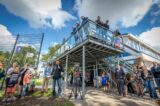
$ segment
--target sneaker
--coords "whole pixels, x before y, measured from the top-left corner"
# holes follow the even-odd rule
[[[9,98],[5,101],[7,102],[11,102],[12,100],[13,99]]]
[[[18,100],[17,99],[17,98],[13,96],[11,99],[12,99],[12,101]]]
[[[59,97],[58,95],[58,98],[62,98],[61,94]]]
[[[21,99],[25,99],[24,95],[23,97],[22,95]]]
[[[5,97],[2,101],[2,102],[6,102],[7,100]]]

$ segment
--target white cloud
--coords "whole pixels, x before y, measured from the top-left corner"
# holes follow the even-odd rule
[[[78,11],[79,16],[87,16],[92,19],[95,19],[98,15],[101,16],[102,20],[110,19],[110,25],[113,27],[118,26],[116,25],[120,23],[123,27],[129,27],[137,25],[143,18],[150,8],[152,6],[153,2],[152,0],[77,0],[75,6]]]
[[[7,27],[1,24],[0,25],[0,36],[4,35],[8,36],[11,35],[10,31],[8,31]]]
[[[4,5],[8,10],[9,11],[13,14],[20,17],[29,22],[30,26],[34,28],[51,27],[55,29],[58,29],[65,26],[65,22],[70,20],[75,19],[73,16],[65,11],[62,10],[62,5],[61,0],[12,0],[0,0],[0,3]]]
[[[0,25],[0,51],[12,51],[14,43],[15,43],[15,37],[13,36],[12,35],[10,31],[8,31],[7,27],[1,24]]]
[[[60,43],[55,42],[51,42],[51,46],[54,46]]]
[[[156,28],[152,28],[152,29],[147,31],[140,34],[139,38],[141,39],[152,46],[160,50],[160,27],[154,27]]]

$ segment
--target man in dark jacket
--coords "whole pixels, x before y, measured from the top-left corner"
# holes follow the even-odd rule
[[[152,66],[151,71],[155,79],[157,86],[159,90],[160,93],[160,67],[156,64],[158,63],[153,62],[153,68]]]
[[[53,76],[53,81],[52,90],[53,96],[56,96],[55,87],[56,89],[56,81],[58,84],[58,96],[61,96],[62,89],[61,86],[61,72],[64,72],[63,67],[61,65],[59,60],[56,60],[56,63],[53,67],[51,75]]]
[[[124,84],[125,74],[123,68],[118,64],[116,69],[115,70],[115,79],[117,83],[117,87],[119,95],[121,96],[124,92]]]

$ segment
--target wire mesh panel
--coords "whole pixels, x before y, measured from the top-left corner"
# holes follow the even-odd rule
[[[16,40],[17,36],[7,35],[0,35],[0,62],[1,62],[6,66],[8,62],[9,64],[9,59],[12,53],[12,51],[14,47]]]
[[[44,35],[45,34],[28,34],[24,35],[8,36],[3,37],[6,39],[2,42],[0,42],[0,57],[1,61],[8,65],[7,66],[12,64],[13,62],[17,62],[18,64],[22,66],[26,63],[30,64],[28,65],[36,66],[38,65],[40,53],[43,39]],[[4,59],[1,59],[3,57],[7,60],[5,62]],[[8,55],[6,58],[5,55],[8,54]]]

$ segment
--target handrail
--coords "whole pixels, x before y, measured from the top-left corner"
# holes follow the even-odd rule
[[[100,66],[103,70],[107,71],[108,73],[111,81],[116,85],[117,85],[113,78],[112,79],[111,73],[108,72],[110,70],[111,70],[110,67],[106,69],[101,65]]]
[[[81,31],[79,30],[87,24],[90,24],[88,25],[93,24],[100,27],[101,28],[109,32],[111,32],[112,35],[113,33],[114,32],[110,30],[101,25],[100,25],[93,21],[89,19],[87,20],[89,21],[87,21],[79,27],[77,28],[76,29],[74,33],[76,34],[78,31]],[[59,51],[57,50],[61,50],[59,49],[63,47],[62,46],[66,44],[69,40],[71,40],[74,35],[75,34],[71,34],[64,42],[63,41],[61,45],[60,43],[60,45],[56,50],[57,53]],[[123,45],[123,39],[124,38],[120,37],[122,40],[121,41]],[[85,36],[89,36],[87,35],[89,34],[85,35]],[[88,26],[88,28],[89,28],[89,27]],[[115,43],[115,42],[114,41],[114,43]],[[124,46],[123,47],[124,49]]]
[[[115,62],[117,60],[121,61],[119,62],[124,62],[124,64],[127,64],[123,66],[126,68],[127,66],[126,66],[128,63],[129,66],[132,65],[127,62],[120,59],[113,58],[111,59],[113,60],[109,59],[111,62]],[[130,69],[128,71],[132,73],[134,72],[129,68],[131,67],[128,67],[128,68]],[[106,60],[104,60],[105,61],[106,63]],[[108,63],[109,62],[107,62],[107,63]]]

